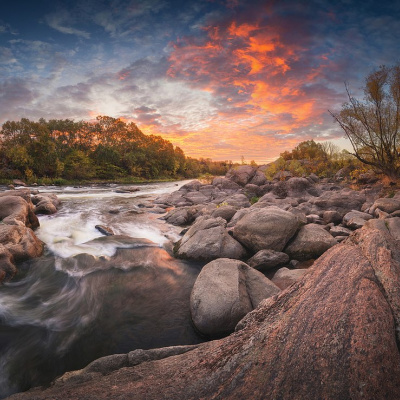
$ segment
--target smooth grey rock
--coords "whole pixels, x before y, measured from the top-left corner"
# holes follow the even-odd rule
[[[247,263],[249,266],[258,270],[266,271],[266,270],[274,268],[281,265],[287,264],[289,261],[289,256],[285,253],[272,250],[265,249],[261,250],[248,260]]]
[[[240,259],[246,255],[246,251],[240,243],[228,234],[226,230],[226,221],[221,218],[214,218],[207,216],[200,216],[188,231],[176,245],[174,250],[177,257],[199,260],[212,260],[218,258],[226,257]]]
[[[309,224],[302,227],[289,245],[285,248],[285,252],[292,258],[301,261],[318,258],[322,254],[331,247],[338,243],[337,242],[332,235],[325,230],[322,226],[315,224]]]
[[[237,324],[247,313],[251,311],[264,299],[279,293],[280,289],[262,274],[240,261],[222,258],[211,262],[204,267],[195,282],[190,299],[190,306],[193,323],[202,334],[212,337],[217,337],[231,333]]]
[[[264,249],[269,249],[277,251],[281,251],[289,240],[294,236],[300,225],[298,219],[291,213],[280,209],[276,207],[268,207],[257,209],[243,216],[236,224],[232,233],[236,239],[254,252]]]
[[[282,267],[276,272],[271,280],[274,283],[282,290],[283,290],[290,286],[294,283],[300,280],[306,274],[307,270],[308,269],[294,269],[292,270],[285,267]]]
[[[236,214],[237,210],[234,206],[229,205],[225,205],[215,209],[212,213],[211,216],[215,218],[220,217],[224,219],[228,222],[232,219],[232,217]]]

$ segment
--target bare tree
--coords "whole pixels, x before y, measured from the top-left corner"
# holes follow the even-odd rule
[[[400,64],[390,68],[383,66],[366,76],[364,91],[364,100],[358,100],[351,96],[349,86],[345,84],[349,101],[343,105],[339,113],[329,112],[340,125],[351,142],[354,151],[353,155],[362,162],[374,168],[377,172],[381,172],[393,179],[398,177],[400,172],[400,155],[398,148],[400,121]]]

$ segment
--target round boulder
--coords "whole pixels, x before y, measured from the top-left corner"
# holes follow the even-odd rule
[[[219,337],[232,333],[236,325],[247,313],[251,311],[264,299],[279,293],[280,289],[261,273],[253,269],[243,262],[226,258],[222,258],[213,261],[204,266],[196,280],[190,296],[190,306],[193,323],[199,332],[209,337]]]
[[[301,279],[307,271],[307,269],[289,269],[285,267],[282,267],[275,273],[272,279],[272,282],[282,290],[283,290],[290,286],[294,283]]]
[[[176,245],[174,251],[177,257],[191,259],[209,261],[218,258],[226,257],[240,259],[246,255],[246,251],[241,244],[228,234],[226,230],[226,220],[219,217],[215,218],[207,216],[200,216],[196,221]]]
[[[245,186],[248,182],[249,183],[256,173],[256,168],[255,168],[250,165],[243,165],[236,167],[232,168],[227,172],[226,177],[227,178],[241,186]]]
[[[265,249],[258,252],[251,258],[246,262],[249,266],[258,270],[267,270],[276,267],[280,265],[287,264],[289,261],[289,257],[286,253],[279,252],[272,250]]]
[[[299,221],[294,214],[273,206],[270,207],[260,208],[246,214],[236,223],[233,232],[234,237],[241,243],[250,249],[255,252],[265,249],[269,249],[281,252],[289,240],[294,236],[300,225]]]
[[[291,243],[286,247],[285,252],[293,259],[301,261],[318,258],[322,254],[331,247],[337,244],[337,242],[331,234],[326,231],[323,226],[316,224],[309,224],[302,227]]]

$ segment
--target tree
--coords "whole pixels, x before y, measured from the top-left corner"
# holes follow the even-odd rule
[[[383,66],[368,75],[365,80],[364,100],[357,100],[351,94],[347,84],[345,85],[349,101],[343,105],[339,113],[329,112],[339,124],[352,144],[353,154],[359,161],[388,176],[392,179],[398,177],[400,170],[400,155],[398,149],[398,145],[400,122],[400,64],[390,68]]]

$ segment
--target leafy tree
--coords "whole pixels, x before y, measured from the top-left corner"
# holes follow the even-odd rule
[[[398,149],[400,122],[400,64],[390,68],[383,66],[368,75],[365,80],[364,99],[358,100],[352,96],[346,83],[346,89],[349,101],[343,105],[341,111],[337,113],[329,112],[339,124],[352,144],[354,156],[363,163],[369,165],[379,172],[383,173],[393,179],[398,177],[400,170],[400,155]]]

